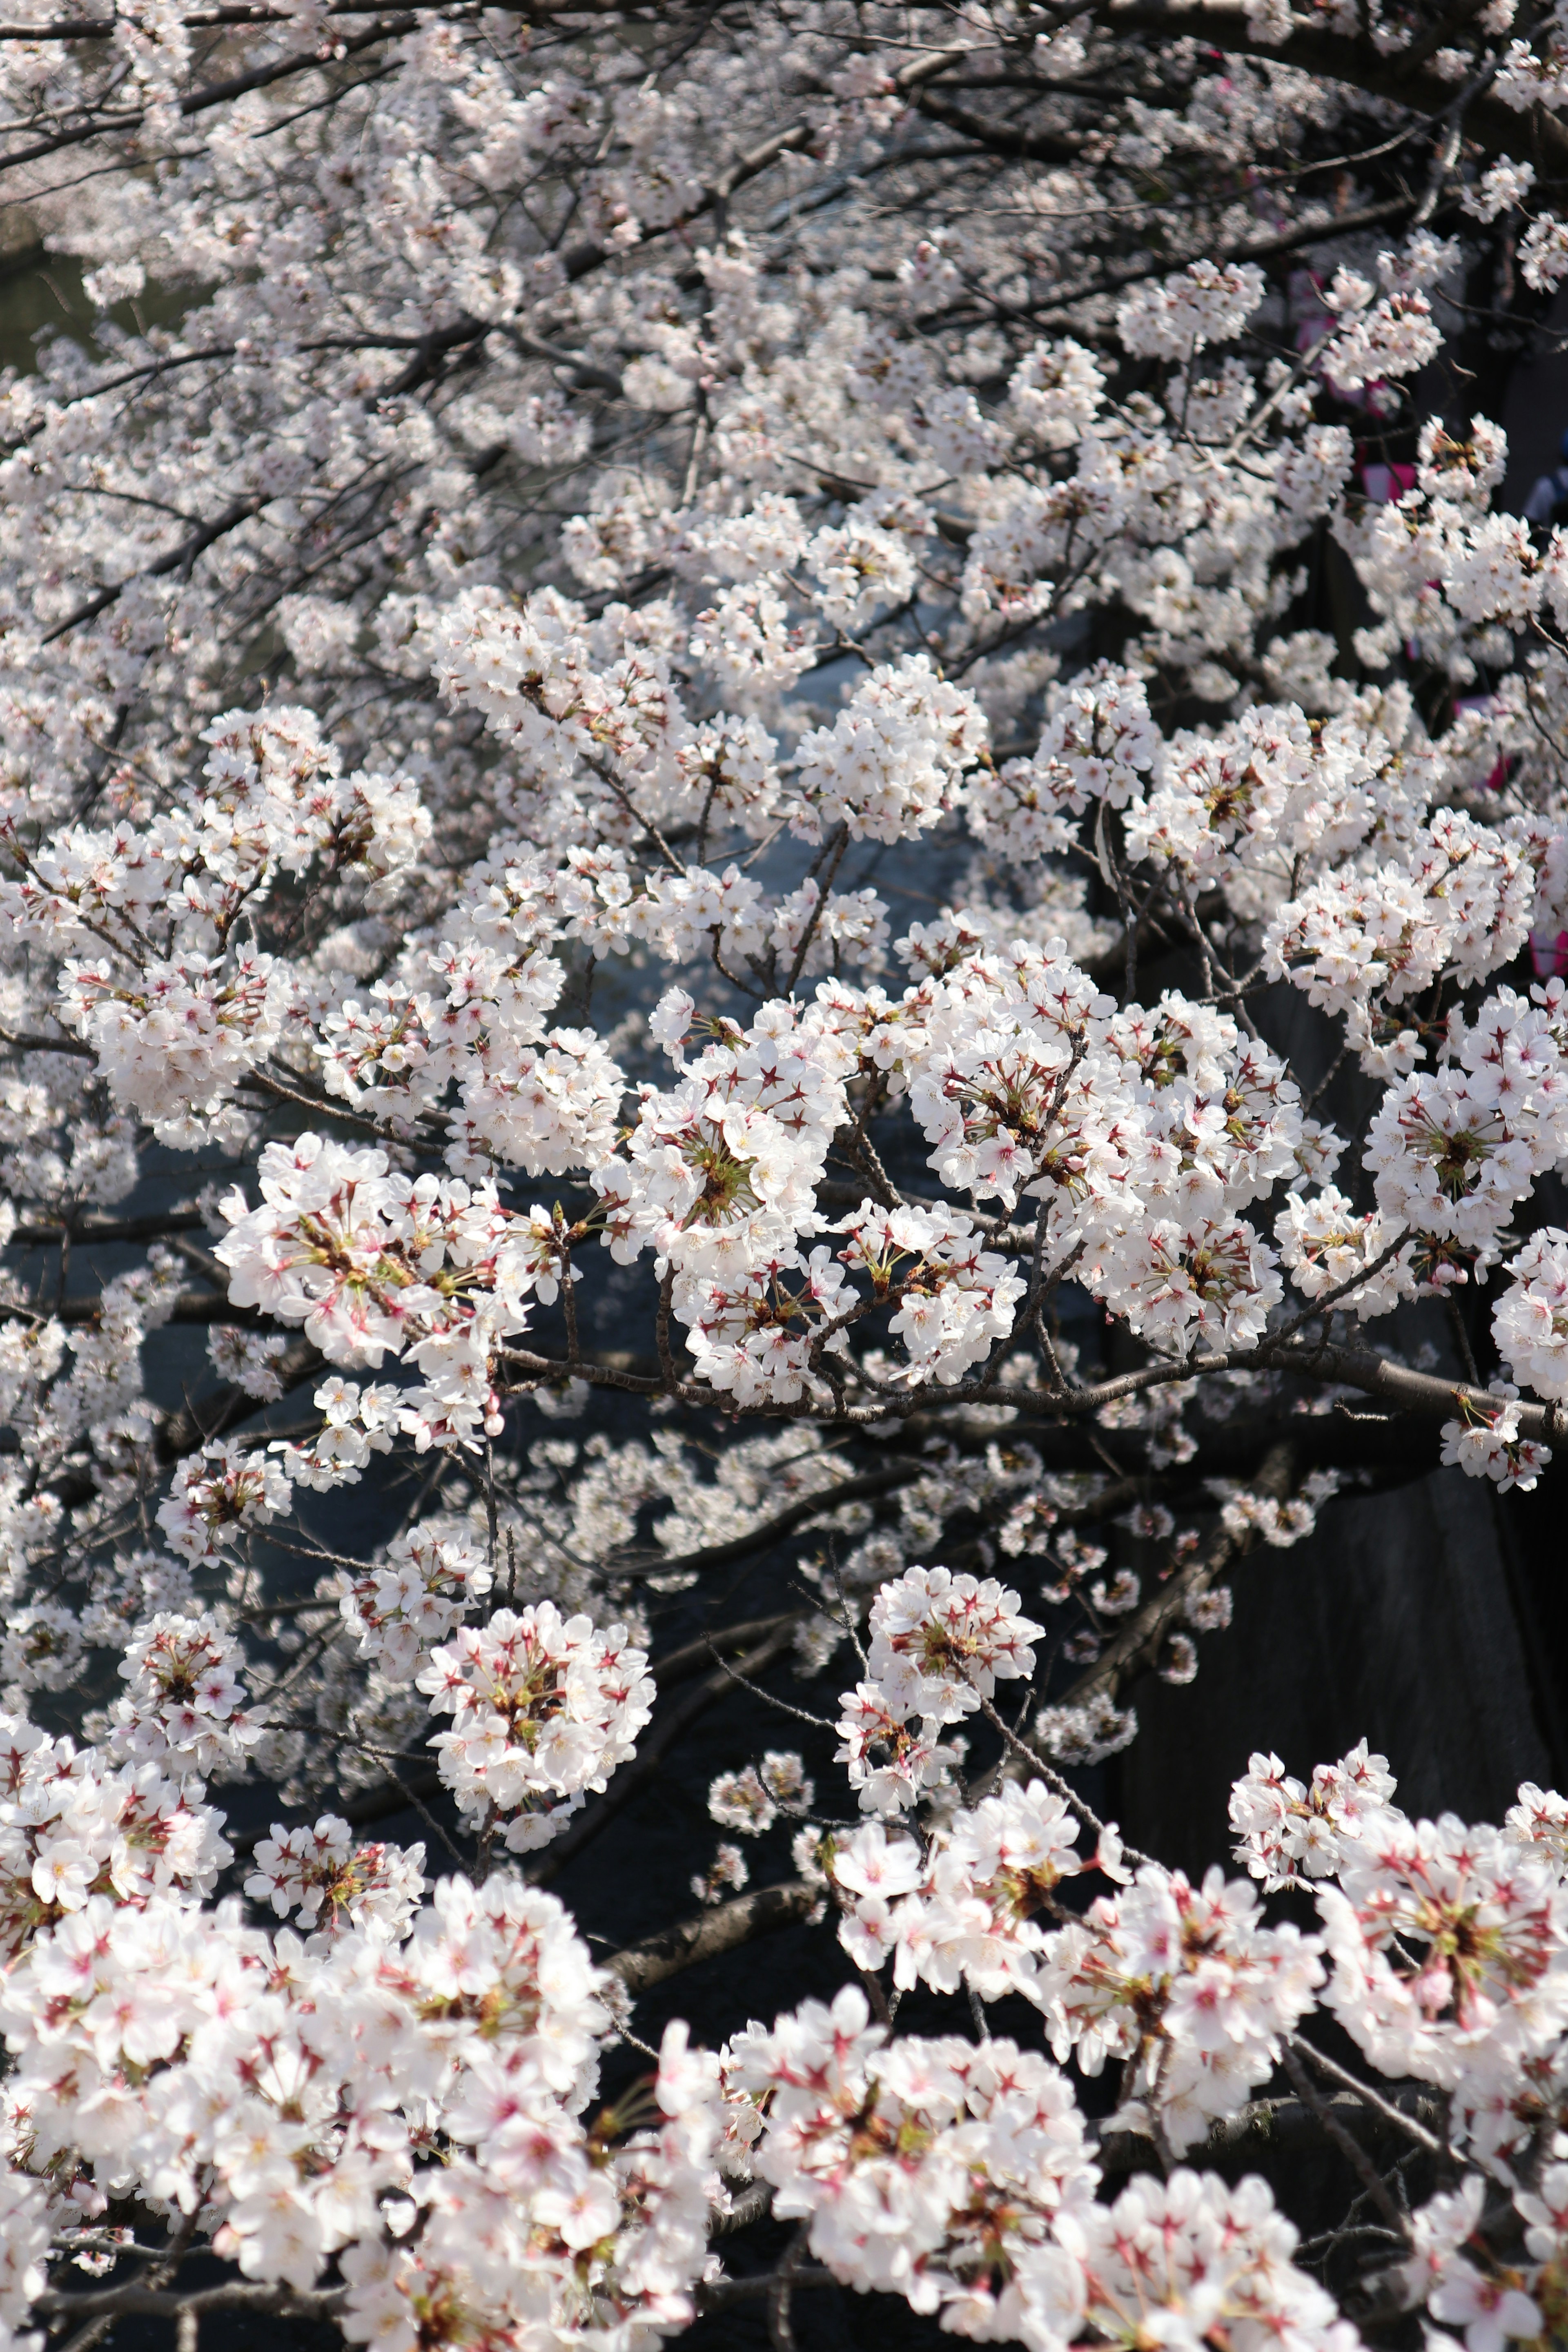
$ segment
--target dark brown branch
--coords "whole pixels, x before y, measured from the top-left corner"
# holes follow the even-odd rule
[[[962,134],[989,152],[1012,158],[1069,164],[1080,159],[1084,143],[1081,137],[1026,131],[1003,123],[994,123],[945,100],[934,91],[926,90],[915,101],[921,113]]]
[[[634,1995],[710,1958],[729,1952],[760,1937],[805,1920],[821,1898],[819,1891],[798,1880],[762,1887],[726,1904],[701,1912],[657,1935],[616,1954],[606,1964]]]
[[[1410,2242],[1410,2226],[1373,2161],[1343,2120],[1334,2112],[1332,2105],[1320,2094],[1289,2040],[1283,2051],[1284,2067],[1302,2104],[1315,2116],[1329,2138],[1338,2147],[1363,2186],[1363,2190],[1392,2232]]]
[[[1407,216],[1414,212],[1420,198],[1414,194],[1383,201],[1337,216],[1321,215],[1274,236],[1203,247],[1205,257],[1220,262],[1258,262]],[[1027,314],[1036,326],[1070,323],[1077,309],[1086,301],[1119,292],[1152,278],[1168,276],[1179,263],[1170,253],[1106,273],[1100,278],[1055,293],[1047,307],[1030,308]]]
[[[1043,1415],[1055,1422],[1086,1419],[1113,1402],[1170,1384],[1233,1370],[1276,1370],[1326,1385],[1338,1383],[1382,1398],[1399,1412],[1447,1420],[1468,1406],[1489,1416],[1498,1410],[1498,1398],[1474,1384],[1415,1373],[1365,1350],[1341,1346],[1267,1341],[1227,1354],[1161,1360],[1091,1385],[1060,1391],[1034,1389],[998,1390],[973,1379],[936,1393],[921,1389],[855,1405],[825,1407],[810,1400],[751,1409],[746,1416],[805,1422],[829,1427],[885,1429],[889,1421],[916,1422],[936,1412],[959,1412],[967,1405],[1005,1402],[1025,1415]],[[585,1359],[577,1362],[510,1349],[503,1360],[530,1382],[579,1378],[641,1395],[678,1394],[682,1401],[734,1413],[731,1397],[696,1381],[668,1381]],[[1568,1430],[1552,1407],[1522,1402],[1518,1405],[1521,1435],[1549,1444]]]
[[[203,1229],[208,1221],[200,1211],[182,1211],[128,1219],[84,1218],[66,1223],[17,1223],[8,1245],[56,1246],[68,1238],[73,1245],[114,1243],[152,1241],[174,1233]]]
[[[389,1780],[349,1802],[333,1803],[332,1809],[353,1828],[363,1828],[439,1797],[444,1790],[438,1772],[432,1770],[412,1774],[405,1780]],[[225,1834],[237,1855],[247,1857],[263,1840],[273,1833],[270,1827]]]
[[[0,1032],[0,1043],[19,1051],[58,1053],[79,1058],[96,1058],[96,1049],[88,1044],[68,1036],[53,1037],[37,1033],[22,1033],[11,1034]]]
[[[264,2283],[237,2282],[188,2292],[163,2291],[132,2283],[81,2294],[47,2291],[37,2298],[30,2307],[37,2316],[71,2321],[132,2314],[177,2317],[182,2312],[240,2308],[279,2315],[326,2318],[339,2311],[346,2288],[310,2294]]]
[[[1241,2155],[1258,2160],[1274,2152],[1290,2152],[1323,2145],[1324,2131],[1321,2117],[1299,2097],[1256,2099],[1212,2125],[1205,2139],[1191,2152],[1193,2160]],[[1340,2091],[1321,2103],[1338,2126],[1369,2151],[1408,2143],[1406,2135],[1354,2095]],[[1098,2137],[1097,2160],[1103,2175],[1113,2178],[1133,2171],[1161,2169],[1155,2144],[1145,2135],[1114,2129],[1112,2121],[1089,2128]],[[1411,2119],[1419,2126],[1443,2124],[1442,2102],[1432,2094],[1414,2091],[1394,2095],[1408,2105]]]
[[[1129,5],[1110,0],[1096,11],[1098,20],[1112,33],[1135,32],[1210,45],[1226,54],[1255,56],[1294,68],[1321,79],[1338,82],[1436,119],[1451,113],[1456,102],[1456,88],[1427,68],[1411,76],[1400,53],[1381,56],[1368,38],[1335,34],[1300,22],[1284,43],[1273,44],[1254,38],[1244,7],[1214,4],[1175,7],[1135,0]],[[1544,178],[1568,178],[1568,127],[1540,104],[1521,114],[1489,95],[1479,95],[1469,100],[1464,114],[1465,135],[1489,154],[1531,152]],[[1327,224],[1323,235],[1338,235],[1342,223]]]
[[[104,40],[112,37],[121,18],[82,18],[79,20],[59,20],[32,25],[0,25],[0,41],[43,43]],[[647,13],[621,0],[489,0],[499,12],[543,22],[563,15],[624,15],[637,20]],[[237,5],[194,11],[179,20],[185,29],[258,26],[292,22],[289,12],[267,5]],[[364,16],[376,13],[364,0],[334,0],[323,12],[327,16]],[[405,0],[405,7],[425,10],[447,10],[461,0]],[[681,0],[658,0],[658,16],[678,12]]]
[[[323,60],[318,52],[300,53],[196,89],[180,101],[180,113],[187,119],[231,99],[327,63],[334,64],[389,39],[399,38],[417,27],[418,16],[406,12],[394,16],[381,18],[367,30],[334,45],[331,57]]]
[[[918,1474],[907,1461],[855,1477],[851,1477],[795,1502],[740,1537],[682,1554],[668,1555],[626,1566],[615,1565],[605,1571],[614,1576],[659,1576],[715,1568],[737,1562],[777,1541],[813,1517],[826,1515],[846,1502],[875,1498],[907,1484]]]
[[[1441,2137],[1381,2092],[1362,2081],[1300,2032],[1289,2037],[1292,2049],[1329,2077],[1352,2093],[1364,2107],[1384,2118],[1405,2136],[1433,2155],[1447,2149],[1447,2119],[1439,2108]]]
[[[1340,1383],[1383,1399],[1397,1411],[1446,1420],[1457,1417],[1467,1403],[1487,1416],[1497,1412],[1500,1400],[1489,1391],[1466,1381],[1452,1381],[1394,1363],[1368,1349],[1338,1346],[1289,1345],[1271,1349],[1265,1344],[1255,1360],[1261,1365],[1326,1384]],[[1521,1400],[1517,1408],[1521,1437],[1548,1444],[1568,1432],[1568,1423],[1559,1420],[1557,1408]]]
[[[715,1654],[725,1654],[741,1652],[764,1641],[783,1628],[799,1622],[802,1612],[790,1611],[735,1623],[704,1635],[653,1662],[649,1669],[661,1691],[672,1687],[710,1664]]]
[[[407,14],[380,20],[368,30],[335,45],[334,55],[325,60],[315,51],[295,55],[195,89],[179,101],[178,112],[187,119],[231,100],[298,73],[319,68],[416,29],[418,16]],[[115,131],[135,131],[144,119],[142,110],[74,126],[0,158],[0,173]]]
[[[166,576],[189,568],[211,545],[256,515],[268,501],[266,496],[258,494],[236,501],[218,517],[204,525],[170,551],[113,585],[101,590],[64,620],[44,634],[41,643],[47,645],[95,618],[115,603],[137,579]]]
[[[159,1429],[153,1444],[158,1459],[166,1465],[180,1461],[223,1433],[263,1410],[258,1401],[236,1385],[227,1385],[202,1401],[196,1408],[170,1415]],[[327,1368],[325,1360],[310,1340],[298,1336],[271,1367],[284,1395],[319,1377]],[[246,1320],[242,1311],[231,1307],[226,1310],[237,1322]]]
[[[229,1323],[248,1327],[264,1328],[258,1310],[232,1306],[225,1292],[195,1289],[178,1292],[164,1319],[177,1323]],[[99,1321],[102,1304],[96,1296],[66,1300],[52,1310],[56,1320],[71,1327],[89,1326]],[[18,1309],[0,1307],[0,1319],[16,1319]],[[48,1238],[58,1241],[58,1232]]]
[[[809,148],[814,134],[809,124],[803,121],[792,124],[747,152],[711,184],[688,212],[662,227],[658,234],[678,234],[716,207],[722,207],[739,188],[771,167],[785,154]],[[952,67],[972,60],[972,52],[963,47],[931,53],[909,61],[894,78],[895,89],[911,93]],[[609,248],[595,241],[571,247],[563,257],[566,277],[573,283],[599,268],[609,257]]]

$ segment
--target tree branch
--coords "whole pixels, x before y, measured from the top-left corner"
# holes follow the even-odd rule
[[[136,580],[166,576],[187,568],[207,549],[258,512],[268,502],[267,495],[258,494],[235,501],[222,515],[205,524],[173,549],[120,582],[99,592],[68,617],[45,633],[40,642],[47,646],[99,615],[115,603]]]
[[[1286,41],[1273,44],[1255,37],[1244,7],[1211,4],[1188,6],[1153,5],[1151,0],[1109,0],[1095,11],[1097,20],[1111,32],[1144,32],[1210,45],[1228,55],[1246,55],[1297,68],[1317,79],[1338,82],[1436,119],[1454,107],[1455,87],[1427,69],[1411,76],[1399,51],[1384,57],[1359,34],[1352,37],[1298,23]],[[1521,114],[1493,97],[1477,96],[1465,110],[1465,134],[1489,153],[1531,154],[1542,178],[1568,178],[1568,126],[1540,104]],[[1337,234],[1337,222],[1323,234]]]
[[[700,1962],[732,1950],[748,1942],[805,1919],[822,1898],[821,1892],[800,1880],[762,1887],[717,1907],[704,1910],[654,1936],[615,1954],[605,1964],[635,1995]]]

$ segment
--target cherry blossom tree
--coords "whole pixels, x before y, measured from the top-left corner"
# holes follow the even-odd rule
[[[1568,272],[1568,15],[1338,0],[1000,0],[993,6],[301,0],[32,17],[0,16],[0,194],[37,233],[61,322],[0,385],[0,2346],[89,2347],[145,2319],[193,2352],[209,2315],[320,2323],[374,2352],[639,2352],[695,2325],[793,2343],[814,2294],[884,2296],[921,2327],[1044,2351],[1542,2342],[1568,2310],[1568,1801],[1528,1782],[1500,1825],[1407,1816],[1393,1758],[1235,1757],[1230,1853],[1196,1882],[1102,1817],[1103,1766],[1137,1738],[1139,1677],[1191,1683],[1255,1549],[1297,1543],[1347,1486],[1449,1465],[1506,1495],[1549,1472],[1568,1384],[1568,1234],[1551,1216],[1568,1157],[1568,534],[1503,511],[1502,390]],[[740,1696],[653,1935],[590,1942],[551,1885]],[[649,1991],[788,1926],[812,1955],[803,1997],[733,2033],[641,2016]]]

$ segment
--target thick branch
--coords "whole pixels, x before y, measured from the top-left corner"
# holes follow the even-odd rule
[[[261,1319],[256,1309],[234,1307],[225,1292],[210,1289],[180,1291],[167,1309],[165,1319],[176,1323],[230,1323],[244,1326],[259,1326]],[[56,1320],[71,1327],[94,1325],[101,1316],[101,1300],[90,1296],[65,1300],[53,1312]],[[0,1307],[0,1319],[15,1318],[19,1310]],[[59,1239],[58,1234],[47,1236],[51,1241]]]
[[[136,2314],[177,2317],[181,2313],[240,2308],[274,2315],[326,2318],[338,2312],[347,2289],[304,2293],[268,2283],[237,2282],[185,2292],[159,2290],[133,2283],[80,2294],[47,2291],[36,2299],[30,2308],[37,2316],[79,2322],[98,2316]]]
[[[964,136],[989,152],[1012,158],[1069,164],[1079,160],[1084,143],[1081,137],[1027,131],[1002,123],[994,123],[928,90],[921,93],[916,102],[921,113]]]
[[[1322,2146],[1325,2136],[1321,2118],[1300,2098],[1281,2097],[1253,2101],[1212,2125],[1205,2140],[1192,2153],[1195,2159],[1243,2155],[1253,2158]],[[1369,2150],[1406,2144],[1408,2136],[1352,2093],[1340,2092],[1321,2102],[1338,2125]],[[1155,2144],[1145,2135],[1114,2129],[1110,2123],[1089,2128],[1098,2136],[1097,2159],[1103,2174],[1113,2178],[1131,2171],[1161,2169]],[[1443,2102],[1429,2093],[1412,2091],[1396,2095],[1418,2126],[1443,2127]]]
[[[1230,55],[1248,55],[1292,67],[1319,79],[1338,82],[1434,118],[1449,113],[1456,102],[1455,87],[1428,69],[1410,70],[1410,60],[1397,53],[1381,56],[1369,40],[1332,33],[1300,23],[1284,44],[1271,44],[1255,37],[1243,7],[1220,5],[1163,6],[1139,0],[1123,5],[1112,1],[1097,11],[1098,20],[1111,32],[1144,32],[1210,45]],[[1471,98],[1464,111],[1464,134],[1490,154],[1531,155],[1541,176],[1553,180],[1568,177],[1568,125],[1539,104],[1522,115],[1488,94]],[[1337,234],[1339,222],[1325,226],[1324,235]]]
[[[1418,205],[1419,197],[1415,194],[1384,200],[1334,217],[1322,213],[1269,236],[1240,240],[1226,245],[1206,244],[1202,247],[1206,258],[1227,263],[1261,261],[1411,215]],[[1094,280],[1058,291],[1047,308],[1031,309],[1028,315],[1037,326],[1068,323],[1082,303],[1171,273],[1179,258],[1168,252],[1107,272]],[[1103,970],[1107,977],[1115,976],[1120,946],[1085,967],[1090,971]]]
[[[690,1675],[710,1665],[715,1654],[727,1654],[744,1651],[800,1622],[802,1612],[790,1611],[735,1623],[702,1636],[653,1662],[649,1669],[662,1692],[689,1678]]]
[[[414,14],[379,20],[374,26],[336,45],[336,55],[324,61],[317,50],[298,54],[195,89],[179,101],[178,112],[187,119],[250,91],[301,72],[316,69],[414,30],[419,20]],[[53,134],[0,159],[0,173],[102,136],[136,131],[144,118],[141,110],[117,116],[110,121],[89,121]]]
[[[929,1388],[880,1396],[866,1404],[824,1406],[806,1397],[793,1403],[739,1409],[750,1417],[795,1420],[843,1428],[885,1429],[891,1421],[910,1422],[934,1412],[961,1412],[965,1405],[1004,1402],[1024,1415],[1039,1415],[1054,1422],[1086,1419],[1108,1404],[1170,1384],[1233,1370],[1276,1370],[1304,1379],[1356,1389],[1424,1418],[1451,1419],[1468,1404],[1489,1415],[1498,1409],[1498,1398],[1475,1384],[1415,1373],[1364,1350],[1339,1346],[1263,1341],[1254,1349],[1155,1362],[1089,1386],[1061,1391],[994,1387],[974,1379],[935,1391]],[[669,1381],[581,1359],[577,1361],[508,1350],[505,1360],[531,1381],[573,1378],[643,1395],[678,1394],[683,1402],[736,1413],[731,1396],[695,1381]],[[1550,1444],[1558,1425],[1552,1407],[1521,1402],[1519,1407],[1521,1435]]]
[[[159,1426],[153,1442],[153,1460],[166,1468],[184,1459],[262,1410],[259,1402],[236,1384],[226,1384],[202,1400],[199,1406],[173,1413]],[[284,1395],[317,1378],[325,1368],[325,1360],[310,1341],[297,1338],[272,1367]],[[68,1510],[88,1501],[99,1491],[93,1475],[72,1470],[47,1478],[44,1484]],[[238,1321],[250,1319],[236,1311]]]
[[[208,1221],[201,1211],[180,1211],[121,1220],[86,1217],[61,1223],[20,1223],[14,1228],[8,1245],[56,1246],[68,1238],[73,1245],[153,1241],[172,1234],[204,1229]]]
[[[888,1467],[850,1478],[799,1499],[741,1536],[682,1554],[660,1556],[628,1566],[616,1565],[609,1572],[616,1576],[659,1576],[717,1568],[736,1562],[767,1548],[811,1519],[827,1515],[846,1502],[872,1499],[907,1485],[916,1473],[906,1460]]]
[[[804,1921],[821,1898],[819,1892],[800,1880],[759,1888],[731,1902],[700,1913],[658,1934],[616,1954],[606,1965],[635,1995],[700,1962],[731,1951],[758,1937]]]
[[[0,25],[0,40],[36,43],[95,42],[111,37],[123,18],[87,17],[30,25]],[[621,0],[489,0],[498,11],[542,23],[566,15],[622,15],[637,21],[645,13]],[[193,11],[178,20],[185,29],[253,26],[292,22],[290,12],[263,5],[237,5]],[[375,12],[362,0],[333,0],[322,12],[326,16],[365,16]],[[405,0],[406,7],[435,11],[451,8],[454,0]],[[658,16],[680,13],[683,0],[658,0]]]
[[[1351,1347],[1286,1345],[1271,1350],[1266,1343],[1255,1359],[1261,1366],[1279,1370],[1304,1379],[1342,1384],[1383,1399],[1401,1412],[1446,1420],[1455,1418],[1468,1402],[1483,1414],[1496,1413],[1500,1401],[1487,1390],[1467,1381],[1455,1381],[1411,1370],[1368,1350]],[[1518,1406],[1520,1431],[1523,1438],[1549,1444],[1564,1433],[1557,1408],[1521,1400]]]
[[[97,617],[117,601],[136,579],[163,577],[187,569],[208,548],[258,513],[268,501],[264,495],[253,495],[234,502],[220,516],[205,524],[173,549],[120,582],[97,593],[67,618],[44,634],[41,643],[47,645]]]
[[[717,207],[722,207],[741,186],[770,168],[785,154],[809,148],[813,135],[809,123],[800,120],[748,151],[706,189],[689,211],[660,229],[659,234],[677,234]],[[898,90],[912,93],[971,55],[966,47],[928,53],[907,63],[893,79]],[[609,249],[601,244],[585,242],[569,249],[563,257],[566,277],[574,282],[595,270],[609,257]]]

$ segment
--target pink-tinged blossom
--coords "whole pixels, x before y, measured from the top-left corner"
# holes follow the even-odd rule
[[[629,1644],[619,1625],[599,1633],[584,1616],[564,1619],[547,1601],[517,1612],[502,1608],[481,1628],[459,1625],[448,1643],[432,1650],[416,1679],[434,1715],[451,1715],[453,1727],[433,1739],[443,1780],[464,1812],[503,1821],[505,1843],[511,1851],[529,1851],[550,1841],[591,1790],[602,1790],[613,1770],[635,1753],[636,1734],[648,1722],[654,1688],[642,1651]]]
[[[1046,2014],[1053,2049],[1060,2059],[1071,2053],[1086,2074],[1099,2074],[1109,2058],[1123,2064],[1122,2104],[1152,2115],[1179,2154],[1201,2138],[1214,2117],[1235,2112],[1277,2064],[1283,2041],[1312,2008],[1323,1976],[1320,1940],[1290,1926],[1265,1926],[1252,1888],[1212,1867],[1199,1886],[1155,1864],[1144,1864],[1126,1890],[1093,1901],[1082,1921],[1047,1937],[1030,1992]]]

